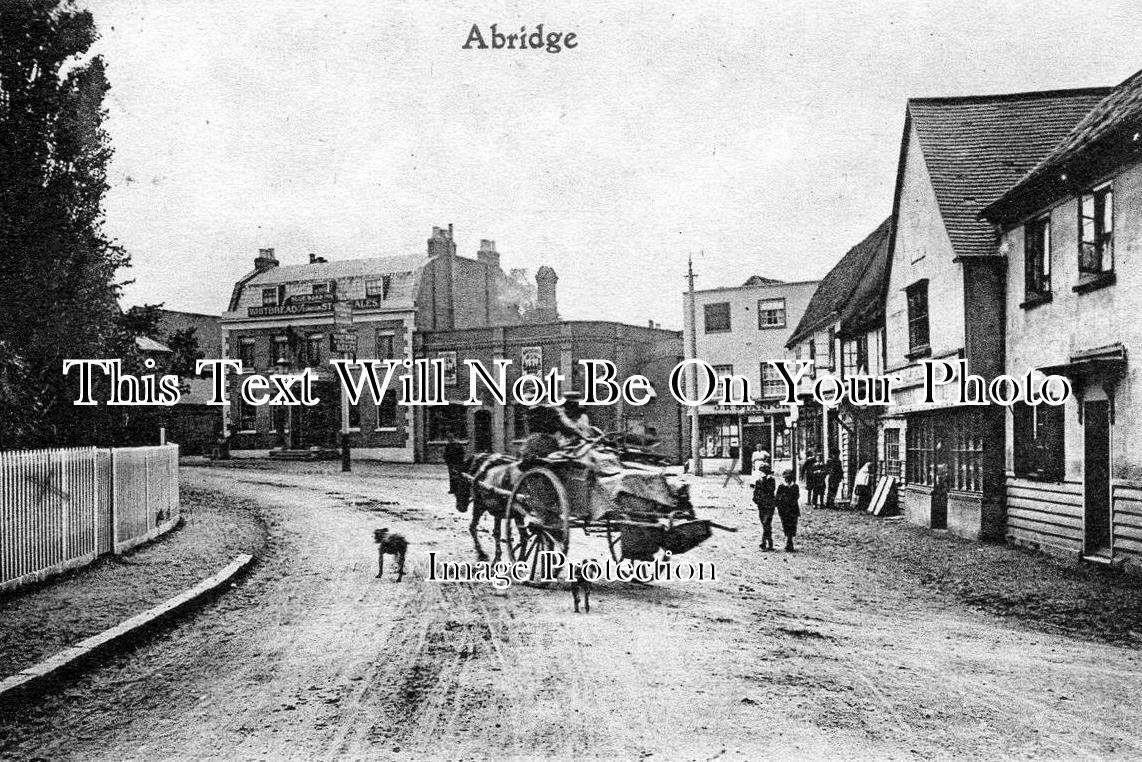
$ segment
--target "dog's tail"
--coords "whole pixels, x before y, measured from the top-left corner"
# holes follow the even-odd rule
[[[379,544],[385,541],[388,531],[387,529],[374,529],[374,541]]]

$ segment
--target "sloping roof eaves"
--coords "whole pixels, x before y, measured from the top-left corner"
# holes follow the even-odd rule
[[[1072,189],[1062,177],[1069,164],[1099,151],[1117,136],[1130,135],[1129,141],[1134,153],[1142,151],[1142,141],[1135,137],[1137,129],[1142,126],[1142,70],[1129,77],[1096,103],[1073,129],[1059,141],[1052,151],[998,199],[983,210],[980,216],[999,221],[1004,217],[1004,212],[1026,197],[1038,195],[1041,203],[1062,195],[1068,195]]]
[[[945,226],[957,257],[997,256],[994,227],[979,218],[980,212],[1026,174],[1110,91],[1106,87],[1004,95],[913,99],[908,102],[907,115],[916,132]]]
[[[796,328],[786,343],[788,348],[824,326],[839,319],[843,327],[869,309],[883,311],[883,280],[886,276],[889,244],[893,227],[890,216],[869,235],[845,254],[820,282]]]

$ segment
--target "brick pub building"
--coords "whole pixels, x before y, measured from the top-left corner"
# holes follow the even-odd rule
[[[249,406],[238,399],[239,376],[230,381],[230,404],[222,414],[232,453],[239,456],[265,456],[275,451],[329,451],[338,445],[341,428],[340,385],[328,360],[342,356],[334,342],[336,310],[351,311],[358,360],[446,357],[457,369],[456,386],[449,384],[445,395],[454,402],[467,397],[466,358],[482,359],[489,367],[496,350],[505,355],[527,345],[529,362],[542,353],[544,370],[554,356],[562,363],[569,333],[572,356],[619,360],[620,368],[655,366],[657,352],[670,357],[667,373],[682,352],[679,333],[607,323],[560,323],[556,303],[557,274],[549,267],[540,267],[533,285],[522,270],[503,271],[494,241],[482,240],[475,259],[458,256],[451,226],[433,229],[426,254],[329,261],[311,254],[307,264],[280,265],[272,248],[261,250],[252,270],[235,284],[227,312],[222,317],[223,356],[242,360],[246,372],[267,375],[313,368],[318,405],[310,406]],[[438,460],[446,431],[454,431],[469,447],[508,449],[518,430],[502,421],[514,421],[518,411],[452,405],[426,408],[398,405],[395,388],[377,405],[367,396],[349,410],[349,431],[354,457],[405,462]],[[673,399],[651,402],[656,418],[649,425],[663,434],[676,431],[677,415]],[[673,337],[678,348],[659,346]],[[630,426],[635,420],[612,414]],[[600,412],[602,423],[613,413]]]

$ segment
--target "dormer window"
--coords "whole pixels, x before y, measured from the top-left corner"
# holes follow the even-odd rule
[[[366,291],[366,297],[378,297],[383,300],[387,299],[391,284],[391,275],[385,275],[380,278],[367,280],[365,285]]]
[[[331,286],[330,282],[324,282],[322,283],[316,283],[312,285],[312,293],[315,295],[326,294],[331,293]]]
[[[271,288],[262,288],[262,306],[277,306],[279,303],[279,290],[276,286]]]

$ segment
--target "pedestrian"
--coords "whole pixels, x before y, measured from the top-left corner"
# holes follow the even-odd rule
[[[751,457],[751,465],[753,473],[760,473],[761,464],[767,464],[771,463],[770,453],[765,450],[761,444],[758,444]]]
[[[835,501],[843,476],[843,469],[837,451],[831,451],[823,469],[826,482],[825,503],[826,507],[831,509],[836,507]]]
[[[811,505],[813,502],[815,479],[816,479],[817,461],[816,455],[810,452],[806,456],[802,462],[801,473],[805,487],[807,498],[807,503]]]
[[[858,510],[867,510],[871,497],[871,487],[872,471],[872,462],[865,462],[858,471],[854,479],[853,498],[853,503]]]
[[[775,496],[776,508],[786,540],[785,552],[795,552],[793,539],[796,535],[798,520],[800,513],[800,493],[798,485],[794,482],[792,470],[786,469],[783,474],[783,483],[776,488]]]
[[[776,490],[776,481],[772,473],[771,465],[767,462],[760,462],[759,467],[759,475],[753,486],[753,501],[757,507],[759,518],[763,531],[763,535],[760,546],[763,551],[773,551],[772,522],[776,506],[775,494]]]
[[[457,505],[457,510],[462,511],[467,507],[460,505],[461,496],[467,494],[467,490],[462,488],[467,485],[461,485],[457,482],[463,479],[463,468],[466,455],[464,447],[456,439],[454,433],[450,431],[447,436],[447,443],[444,448],[443,458],[448,470],[449,484],[449,494],[456,495]]]

